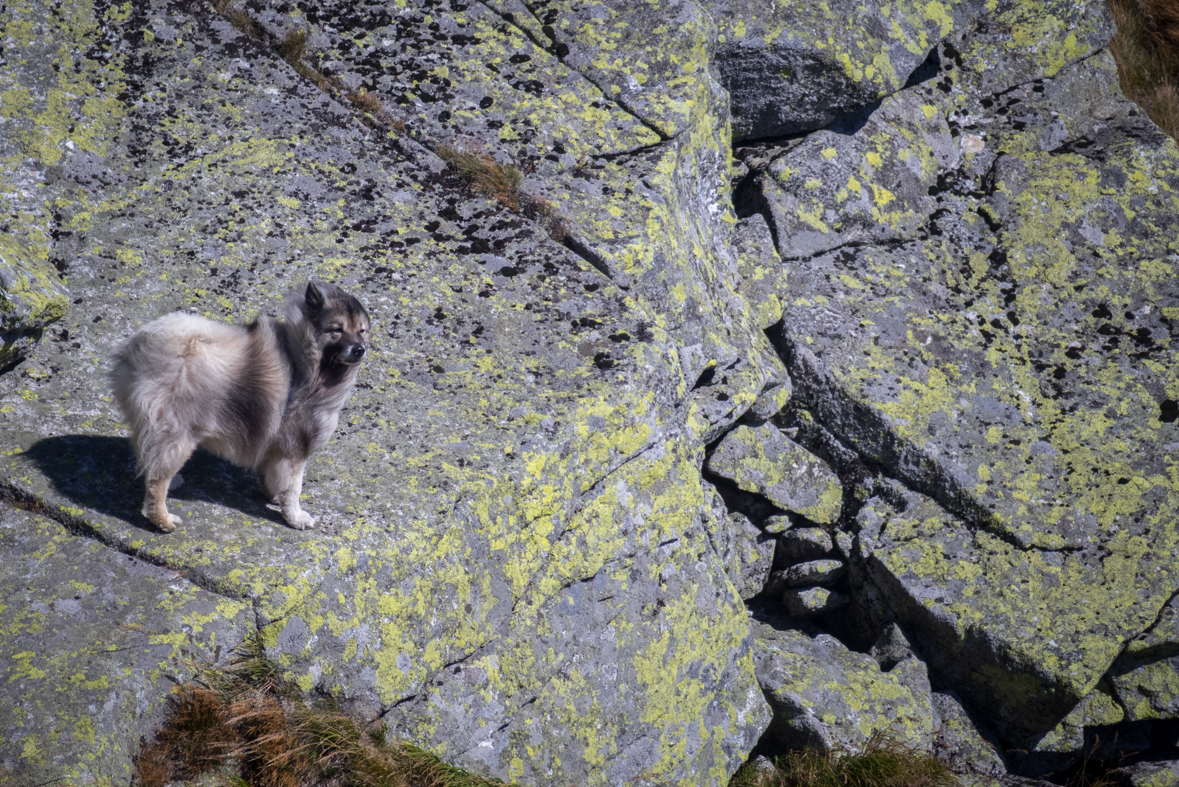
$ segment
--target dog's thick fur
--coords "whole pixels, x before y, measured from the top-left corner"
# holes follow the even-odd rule
[[[310,455],[325,444],[337,426],[339,412],[352,388],[368,337],[369,319],[360,301],[334,286],[310,280],[302,294],[296,289],[286,303],[285,322],[263,317],[245,326],[221,324],[178,311],[143,326],[115,355],[110,376],[114,395],[131,429],[131,439],[146,486],[143,514],[163,532],[172,532],[181,520],[166,509],[168,484],[198,446],[256,472],[264,495],[279,505],[289,526],[301,530],[313,526],[314,518],[300,508],[300,500],[305,464]]]

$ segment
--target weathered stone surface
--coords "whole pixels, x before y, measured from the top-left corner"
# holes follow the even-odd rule
[[[254,622],[249,603],[202,589],[179,573],[116,551],[94,540],[73,535],[56,522],[14,508],[0,500],[0,724],[0,782],[27,786],[61,780],[71,784],[127,784],[131,775],[130,751],[161,722],[174,684],[192,679],[206,666],[227,663]]]
[[[587,262],[514,213],[471,193],[422,146],[371,133],[258,42],[247,39],[205,5],[146,1],[124,6],[82,4],[70,20],[33,0],[6,5],[2,14],[19,52],[30,29],[61,47],[78,94],[104,97],[103,178],[65,166],[57,183],[63,195],[85,195],[59,206],[72,221],[67,275],[76,296],[57,341],[40,344],[23,368],[40,373],[0,376],[1,480],[119,550],[137,554],[251,606],[269,655],[303,688],[329,691],[465,768],[525,782],[721,784],[742,760],[769,719],[754,677],[746,615],[703,524],[702,440],[738,417],[782,368],[763,336],[745,323],[743,299],[728,285],[699,312],[628,295]],[[198,453],[173,499],[185,524],[171,537],[154,533],[138,514],[140,493],[123,427],[105,396],[105,357],[136,325],[180,307],[229,321],[273,311],[286,290],[314,275],[340,284],[363,300],[374,320],[374,345],[334,440],[309,465],[305,489],[318,529],[295,533],[257,498],[250,474]],[[687,248],[690,230],[670,226],[698,208],[667,202],[691,194],[692,151],[704,142],[688,133],[672,153],[676,174],[648,169],[666,226],[650,231]],[[709,276],[671,273],[720,258],[728,238],[708,235],[699,255],[661,267],[664,291],[681,285],[704,293]],[[572,121],[568,133],[607,136],[636,128],[623,121]],[[21,684],[21,701],[56,690],[49,673]],[[719,134],[716,118],[701,109],[697,129]],[[691,389],[710,362],[715,385]],[[111,768],[126,767],[131,750],[112,753]],[[68,109],[53,123],[83,125]],[[721,198],[711,183],[701,199]],[[635,161],[608,164],[630,173]]]
[[[763,495],[778,507],[801,515],[820,524],[834,523],[838,519],[842,506],[842,487],[838,478],[823,461],[787,438],[774,425],[767,424],[756,427],[741,425],[725,436],[708,461],[708,469],[717,475],[734,481],[741,489]]]
[[[741,277],[740,288],[754,314],[754,324],[763,329],[768,328],[781,319],[784,307],[782,297],[788,290],[788,268],[781,260],[765,218],[758,213],[739,220],[733,232],[733,241],[737,257],[738,269]]]
[[[718,557],[724,566],[729,579],[741,598],[747,600],[759,594],[765,586],[773,564],[776,546],[776,540],[763,533],[743,513],[726,511],[724,503],[711,484],[704,483],[706,498],[711,498],[710,510],[706,526]]]
[[[834,543],[829,533],[822,528],[793,528],[785,531],[779,538],[778,555],[777,560],[786,565],[790,565],[816,559],[827,557],[834,551]]]
[[[789,588],[783,591],[782,601],[787,613],[792,616],[809,617],[837,610],[846,606],[850,603],[850,598],[844,594],[821,587],[811,587],[803,589]],[[786,580],[786,572],[781,572],[783,584],[789,584]]]
[[[805,562],[792,566],[784,572],[786,583],[790,586],[796,587],[810,584],[827,585],[834,583],[846,573],[846,565],[843,561],[826,559]]]
[[[763,391],[784,384],[786,373],[741,294],[740,252],[734,249],[726,95],[708,71],[712,48],[711,21],[696,3],[560,2],[534,7],[517,2],[463,5],[440,15],[431,2],[412,2],[393,15],[385,4],[316,0],[291,17],[287,3],[264,3],[261,17],[275,35],[298,25],[309,25],[318,52],[311,57],[350,84],[363,85],[395,113],[409,113],[409,134],[431,147],[442,143],[483,150],[501,161],[521,163],[528,173],[522,189],[549,201],[568,227],[568,245],[622,288],[647,319],[646,331],[675,337],[669,358],[679,363],[690,408],[685,423],[706,442],[720,435]],[[430,63],[430,73],[420,78],[421,63]]]
[[[888,731],[910,746],[925,749],[931,744],[933,730],[930,689],[924,665],[916,659],[906,660],[889,672],[883,672],[872,658],[849,650],[828,634],[813,637],[798,631],[776,629],[766,623],[754,622],[753,627],[755,639],[754,652],[758,679],[775,711],[774,719],[762,742],[783,750],[807,745],[853,753],[860,752],[872,733]]]
[[[1132,721],[1179,718],[1179,614],[1179,597],[1175,597],[1165,606],[1153,626],[1129,642],[1124,651],[1111,667],[1107,676],[1118,705],[1125,709],[1125,717]]]
[[[1146,600],[1151,597],[1153,583],[1166,586],[1170,578],[1135,576],[1135,553],[1114,551],[1103,561],[1092,560],[1084,553],[1023,550],[987,532],[971,530],[927,497],[911,494],[904,512],[896,512],[879,499],[870,500],[858,517],[860,546],[870,580],[885,599],[891,613],[922,642],[923,651],[940,677],[998,725],[1000,732],[1012,737],[1047,736],[1094,689],[1121,649],[1121,643],[1151,625],[1157,612]]]
[[[0,370],[9,368],[27,356],[42,335],[47,324],[59,319],[64,315],[68,302],[68,294],[57,272],[43,261],[34,258],[28,249],[10,237],[0,237]]]
[[[844,248],[800,262],[791,277],[798,291],[787,312],[782,342],[795,350],[793,376],[827,427],[864,453],[895,468],[904,482],[931,493],[957,513],[1026,544],[1054,548],[1096,545],[1113,526],[1142,528],[1168,494],[1166,449],[1176,429],[1160,407],[1179,380],[1156,360],[1168,353],[1175,277],[1169,272],[1179,170],[1173,144],[1117,94],[1116,73],[1107,54],[1057,69],[1055,77],[1017,86],[994,99],[1006,73],[978,74],[964,67],[950,69],[941,80],[949,94],[928,83],[895,99],[924,101],[929,114],[955,131],[961,165],[937,175],[937,210],[926,215],[930,226],[910,239],[900,231],[890,244]],[[845,169],[867,168],[874,143],[868,135]],[[860,214],[831,200],[832,226]],[[886,144],[912,145],[902,126]],[[1099,416],[1116,401],[1118,418]],[[1040,20],[1051,31],[1054,17]],[[876,133],[867,125],[856,136]]]
[[[941,38],[964,25],[982,6],[982,2],[905,2],[882,4],[843,0],[819,4],[779,3],[764,4],[750,0],[720,0],[709,4],[719,29],[716,59],[721,78],[731,97],[734,139],[778,136],[819,128],[852,109],[864,106],[899,90]]]
[[[1005,774],[1007,769],[1001,752],[996,745],[984,737],[954,692],[935,692],[931,695],[933,708],[940,722],[935,732],[933,749],[936,757],[950,768],[955,774],[996,778]]]
[[[1114,775],[1121,778],[1129,787],[1171,787],[1179,782],[1179,760],[1167,760],[1165,761],[1144,762],[1116,769]]]

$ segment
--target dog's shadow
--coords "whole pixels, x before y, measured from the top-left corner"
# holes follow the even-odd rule
[[[144,491],[143,479],[136,476],[134,455],[127,438],[89,435],[64,435],[42,439],[31,446],[25,453],[58,492],[80,508],[89,509],[124,521],[141,529],[157,532],[155,528],[141,513]],[[168,493],[169,500],[210,503],[236,509],[249,517],[282,525],[284,521],[279,513],[268,507],[252,472],[235,466],[199,448],[182,469],[183,484]]]

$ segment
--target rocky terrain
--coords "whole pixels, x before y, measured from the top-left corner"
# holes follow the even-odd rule
[[[724,784],[746,758],[805,745],[854,752],[881,730],[942,758],[975,784],[1062,772],[1085,757],[1123,761],[1118,777],[1133,785],[1173,784],[1179,769],[1179,368],[1179,157],[1174,144],[1120,93],[1104,3],[1057,0],[900,0],[894,4],[585,0],[252,0],[244,6],[173,0],[6,0],[0,15],[0,776],[20,784],[127,784],[139,742],[162,721],[170,691],[257,635],[286,676],[472,771],[531,785]],[[259,496],[250,473],[198,452],[171,498],[181,528],[161,535],[140,515],[141,481],[105,376],[110,352],[142,323],[177,309],[231,322],[277,312],[284,294],[314,275],[356,293],[373,317],[373,346],[334,438],[309,464],[304,503],[318,526],[296,532]],[[498,201],[473,189],[446,161],[457,148],[523,173],[519,193]]]

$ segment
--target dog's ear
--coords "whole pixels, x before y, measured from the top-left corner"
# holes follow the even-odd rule
[[[306,313],[310,315],[318,314],[324,308],[325,299],[324,295],[318,284],[313,280],[309,280],[306,288],[305,297]]]

